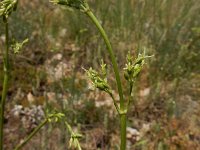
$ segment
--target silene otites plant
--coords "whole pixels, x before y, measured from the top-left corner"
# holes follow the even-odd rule
[[[11,52],[15,54],[21,53],[20,52],[22,48],[28,41],[28,38],[21,42],[18,42],[14,40],[11,41],[9,35],[9,18],[12,13],[12,12],[16,11],[18,2],[18,0],[3,0],[1,1],[0,2],[0,18],[3,19],[3,23],[5,27],[5,50],[0,49],[1,50],[2,50],[3,60],[4,77],[3,82],[3,88],[1,96],[0,107],[0,150],[3,150],[4,146],[4,136],[3,132],[4,124],[4,112],[6,101],[8,89],[8,84],[10,77],[10,69],[11,71],[10,65],[10,61],[9,57]],[[46,117],[44,119],[27,137],[13,149],[18,150],[19,150],[30,141],[30,140],[42,127],[48,123],[53,123],[62,121],[65,123],[66,127],[69,132],[71,136],[69,143],[70,147],[73,147],[79,150],[81,150],[80,143],[79,145],[79,140],[82,136],[79,134],[74,132],[71,127],[68,123],[65,118],[65,115],[62,113],[57,113],[53,112],[55,113],[47,113]]]
[[[132,97],[131,96],[134,83],[137,77],[141,71],[143,66],[145,63],[145,58],[149,57],[151,56],[145,56],[145,53],[141,54],[139,54],[137,58],[133,58],[130,53],[127,56],[127,62],[123,71],[125,79],[126,79],[129,87],[129,93],[128,98],[126,101],[124,98],[121,81],[120,74],[117,63],[115,55],[110,42],[106,33],[100,23],[96,17],[93,13],[88,4],[85,0],[50,0],[51,3],[62,5],[73,8],[79,10],[87,15],[95,26],[96,26],[99,32],[104,40],[107,47],[107,51],[110,56],[110,57],[115,75],[116,82],[120,101],[118,105],[116,99],[113,95],[112,90],[108,83],[107,78],[106,68],[106,64],[102,61],[101,65],[101,69],[99,72],[91,68],[87,69],[84,69],[86,72],[89,78],[92,82],[94,86],[95,87],[107,93],[112,97],[114,105],[119,115],[120,121],[120,129],[121,139],[120,150],[125,150],[126,148],[126,142],[127,112],[128,112]]]
[[[120,100],[120,103],[118,104],[114,96],[107,80],[107,76],[106,65],[102,59],[101,65],[101,69],[99,72],[91,68],[85,70],[89,78],[92,82],[95,87],[109,94],[113,100],[114,105],[119,115],[121,127],[120,131],[121,135],[121,141],[120,150],[126,150],[126,130],[127,114],[131,101],[132,97],[131,96],[134,83],[142,68],[145,63],[145,58],[150,57],[140,53],[136,59],[133,58],[130,53],[127,56],[127,62],[124,69],[124,76],[128,83],[129,89],[129,93],[127,101],[124,98],[121,81],[120,74],[114,53],[111,45],[106,33],[96,17],[91,10],[88,4],[83,0],[51,0],[51,2],[73,8],[77,9],[86,14],[97,28],[105,42],[112,64],[113,69],[114,71],[117,84],[118,92]],[[15,54],[19,53],[22,48],[24,44],[28,42],[28,39],[26,39],[20,43],[21,42],[15,42],[14,41],[12,45],[9,38],[9,18],[13,11],[16,11],[18,2],[18,0],[4,0],[0,2],[0,16],[3,20],[5,28],[5,50],[2,50],[3,57],[4,73],[3,89],[1,98],[0,109],[0,150],[3,150],[3,139],[4,111],[7,94],[8,88],[8,84],[10,76],[9,71],[10,73],[10,58],[9,60],[10,49],[12,49]],[[16,146],[15,150],[21,149],[24,145],[28,143],[33,136],[45,125],[48,123],[56,122],[60,121],[64,121],[66,126],[68,130],[71,135],[70,143],[69,145],[80,150],[82,149],[79,143],[79,138],[82,136],[72,131],[72,129],[65,119],[65,115],[61,113],[52,113],[47,115],[43,122],[30,133],[20,144]]]

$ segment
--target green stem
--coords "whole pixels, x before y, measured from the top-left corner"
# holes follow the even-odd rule
[[[103,28],[97,19],[91,11],[90,9],[89,9],[84,12],[89,16],[89,17],[98,29],[106,44],[108,51],[109,54],[111,58],[111,60],[113,67],[117,84],[119,96],[120,98],[120,117],[121,131],[120,129],[121,135],[121,146],[120,150],[125,150],[126,148],[126,119],[127,109],[125,105],[125,102],[123,96],[122,86],[120,76],[116,59],[114,55],[114,53],[111,45],[107,35],[105,32]],[[114,106],[117,108],[119,107]],[[117,104],[115,103],[114,103],[115,105]]]
[[[6,39],[6,50],[4,54],[3,53],[4,57],[4,75],[3,88],[1,100],[0,113],[0,150],[3,150],[3,136],[4,138],[3,134],[4,120],[4,113],[5,103],[7,95],[8,89],[9,72],[9,39],[8,26],[8,22],[7,19],[5,23]]]
[[[127,119],[127,115],[125,114],[121,114],[120,117],[120,121],[121,131],[120,129],[121,137],[121,141],[120,150],[126,150],[126,127],[127,127],[126,123]]]
[[[16,146],[17,147],[13,150],[19,150],[28,143],[33,136],[47,123],[48,123],[48,119],[45,119],[38,127],[33,130],[33,132],[30,132],[32,133],[28,135],[28,136],[23,142]]]
[[[133,82],[130,82],[129,87],[129,95],[127,107],[127,112],[129,110],[131,101],[131,96],[133,88]]]
[[[116,59],[113,52],[112,47],[108,38],[108,37],[103,28],[97,19],[94,15],[91,10],[88,10],[84,13],[86,13],[98,29],[106,44],[108,51],[109,54],[111,58],[111,60],[115,74],[116,81],[117,83],[118,91],[120,99],[120,110],[124,111],[125,109],[125,104],[123,96],[122,86],[120,77],[117,63]]]
[[[111,97],[113,101],[115,107],[118,113],[119,114],[120,114],[120,110],[117,104],[117,102],[114,97],[112,93],[109,93],[109,94]]]

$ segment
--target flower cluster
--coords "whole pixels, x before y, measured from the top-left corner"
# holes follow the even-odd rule
[[[22,48],[24,45],[25,44],[30,40],[26,39],[24,41],[20,42],[14,42],[14,44],[12,44],[12,47],[15,54],[19,53]]]
[[[57,122],[62,120],[65,116],[63,113],[51,113],[53,114],[48,114],[48,118],[47,116],[48,122]]]
[[[58,4],[67,6],[73,8],[83,11],[86,11],[89,7],[85,0],[51,0],[49,1],[55,4]]]
[[[99,89],[100,90],[104,91],[108,93],[111,93],[111,90],[109,85],[108,84],[106,76],[107,76],[106,68],[106,64],[104,64],[103,60],[101,63],[101,73],[99,73],[93,69],[91,68],[88,70],[84,69],[86,72],[89,78],[92,82],[94,86],[95,87]]]
[[[145,58],[152,57],[150,56],[145,56],[145,54],[139,54],[137,58],[134,60],[135,59],[131,56],[130,51],[127,56],[127,63],[125,68],[124,69],[124,76],[126,80],[132,83],[133,83],[136,77],[138,76],[142,69],[144,64],[145,64]]]
[[[7,19],[10,14],[17,9],[17,6],[18,0],[2,0],[4,1],[0,2],[0,16],[3,16],[5,20],[6,19]]]

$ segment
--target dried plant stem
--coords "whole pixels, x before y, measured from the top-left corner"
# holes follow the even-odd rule
[[[5,103],[7,95],[8,88],[9,72],[9,37],[8,24],[8,20],[5,20],[5,27],[6,43],[6,49],[4,53],[3,52],[4,57],[3,61],[4,65],[4,75],[3,88],[1,100],[0,115],[0,150],[3,150],[3,136],[4,138],[3,134],[4,120],[4,113]]]
[[[90,9],[88,10],[85,11],[85,12],[89,17],[98,29],[106,44],[108,51],[109,54],[111,58],[111,60],[113,67],[117,84],[119,96],[120,98],[120,112],[119,110],[120,115],[121,133],[121,143],[120,150],[125,150],[126,148],[126,121],[127,107],[125,106],[125,102],[123,96],[122,86],[120,76],[116,59],[111,45],[107,35],[103,28],[95,16]],[[115,102],[114,103],[117,110],[118,110],[118,108]]]
[[[38,132],[42,127],[48,123],[48,118],[46,118],[42,123],[33,130],[34,131],[30,133],[32,134],[29,134],[27,138],[25,138],[25,140],[23,142],[16,146],[17,147],[13,150],[19,150],[28,143],[33,136],[37,133],[38,133]]]

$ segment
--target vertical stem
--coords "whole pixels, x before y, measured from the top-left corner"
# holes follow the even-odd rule
[[[32,133],[28,135],[28,136],[23,142],[16,146],[17,147],[13,150],[19,150],[28,143],[33,136],[47,123],[48,123],[48,119],[45,119],[38,127],[34,129]]]
[[[122,86],[119,72],[116,59],[113,52],[112,47],[106,33],[105,32],[103,28],[97,19],[94,15],[89,9],[86,13],[96,26],[101,34],[106,44],[108,51],[109,54],[111,58],[111,60],[115,74],[116,81],[117,83],[118,91],[120,99],[120,117],[121,131],[120,129],[121,137],[121,146],[120,150],[126,150],[126,114],[127,112],[124,99],[123,96]]]
[[[8,20],[6,20],[5,24],[6,44],[6,50],[3,55],[4,55],[4,75],[3,88],[1,100],[0,113],[0,150],[3,150],[3,135],[4,119],[4,114],[5,102],[7,95],[8,88],[9,72],[9,41],[8,24]]]
[[[120,124],[121,128],[120,126],[121,130],[120,128],[121,138],[121,143],[120,150],[126,150],[126,120],[127,122],[126,118],[127,120],[127,115],[125,114],[121,114],[120,117]]]
[[[122,88],[121,81],[118,68],[117,62],[113,52],[112,47],[108,38],[108,37],[103,28],[97,19],[94,15],[89,9],[87,12],[86,10],[86,13],[93,22],[98,29],[106,44],[108,51],[109,54],[111,58],[111,60],[115,74],[116,81],[117,83],[118,91],[120,99],[120,108],[123,112],[125,110],[125,106],[124,102],[125,104],[123,97],[123,93]]]

